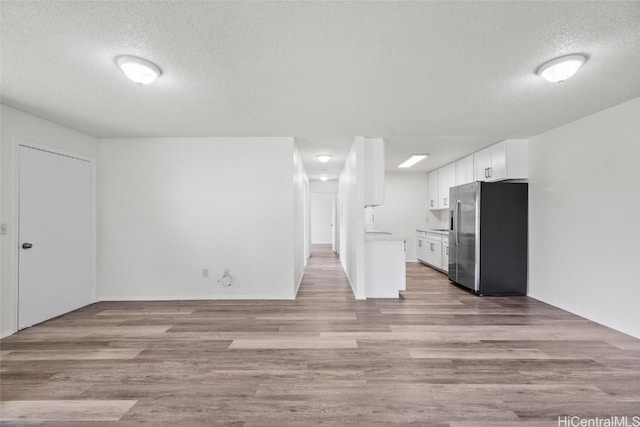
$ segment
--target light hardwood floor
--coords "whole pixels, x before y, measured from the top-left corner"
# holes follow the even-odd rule
[[[207,425],[273,426],[288,425],[424,425],[460,427],[557,426],[559,416],[601,417],[618,416],[640,416],[640,341],[527,297],[476,297],[450,284],[444,275],[417,263],[407,263],[407,289],[402,298],[355,301],[337,258],[323,246],[314,250],[296,301],[198,301],[97,303],[1,340],[1,425],[55,425],[62,426],[159,425],[184,426]]]

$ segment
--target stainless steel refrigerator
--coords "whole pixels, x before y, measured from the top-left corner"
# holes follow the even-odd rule
[[[527,283],[528,188],[526,183],[497,183],[475,182],[450,188],[450,210],[449,261],[448,276],[450,280],[480,295],[526,295]]]

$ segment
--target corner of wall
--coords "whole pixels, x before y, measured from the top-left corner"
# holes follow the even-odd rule
[[[364,181],[364,137],[356,137],[349,152],[339,179],[338,188],[340,239],[340,260],[356,299],[365,299],[365,251],[364,200],[365,196]]]
[[[19,192],[18,171],[19,160],[18,147],[22,142],[41,148],[50,148],[54,151],[66,154],[72,154],[95,159],[97,155],[98,142],[97,138],[79,131],[7,106],[2,104],[0,110],[2,117],[0,144],[0,173],[1,221],[8,225],[8,233],[0,237],[0,289],[2,308],[1,307],[0,331],[10,334],[17,332],[18,306],[18,226],[19,222],[18,211]]]

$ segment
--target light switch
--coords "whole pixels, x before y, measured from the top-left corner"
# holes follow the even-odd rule
[[[6,223],[2,223],[1,225],[0,223],[0,235],[6,235],[7,233],[7,225]]]

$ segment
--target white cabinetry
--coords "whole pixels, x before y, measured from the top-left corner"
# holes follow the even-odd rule
[[[424,249],[426,244],[424,238],[417,237],[416,244],[417,245],[416,250],[417,260],[425,262],[425,258]]]
[[[435,170],[428,173],[428,181],[429,203],[429,209],[438,209],[438,204],[439,200],[438,193],[439,186],[438,179],[438,170]]]
[[[475,153],[474,156],[476,179],[478,181],[488,181],[488,172],[491,165],[491,146]]]
[[[475,181],[474,164],[474,155],[472,154],[456,161],[455,163],[456,175],[455,185],[461,185],[473,182]]]
[[[364,179],[365,187],[365,206],[375,206],[384,204],[384,176],[385,172],[384,151],[384,140],[381,138],[368,138],[364,140],[364,171],[365,175]]]
[[[442,236],[442,270],[447,271],[448,271],[449,259],[449,240],[448,236],[444,235],[446,236]]]
[[[526,179],[528,175],[527,144],[527,140],[512,140],[505,140],[479,151],[474,154],[476,179],[478,181],[497,181],[511,179]]]
[[[398,298],[400,290],[406,290],[406,263],[405,240],[391,235],[379,235],[367,233],[366,237],[365,252],[365,270],[366,284],[365,286],[367,298]]]
[[[442,235],[435,233],[428,233],[428,231],[426,235],[425,262],[428,264],[438,269],[442,269]]]
[[[428,173],[429,206],[429,209],[433,210],[449,208],[449,188],[456,185],[456,172],[455,163],[452,163]]]
[[[456,167],[455,163],[451,163],[437,170],[438,172],[438,209],[449,209],[449,191],[450,187],[454,187],[456,184]]]
[[[427,247],[426,240],[426,232],[418,230],[416,234],[416,258],[422,262],[426,262],[426,253],[425,248]]]
[[[421,262],[446,273],[448,269],[449,243],[448,235],[446,233],[438,232],[431,232],[427,230],[416,230],[416,245],[417,259]]]
[[[461,185],[476,181],[495,181],[519,179],[528,179],[527,140],[513,139],[507,139],[438,169],[428,172],[429,209],[434,210],[450,208],[449,188],[457,185]]]

